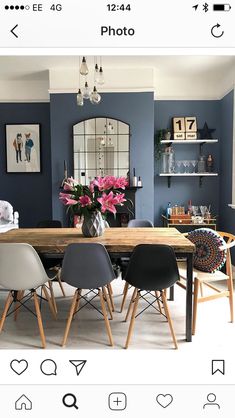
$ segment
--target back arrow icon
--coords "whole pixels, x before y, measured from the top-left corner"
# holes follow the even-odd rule
[[[215,32],[216,28],[218,29],[221,25],[217,23],[218,24],[214,25],[211,29],[211,32],[212,36],[217,37],[215,38],[219,38],[223,36],[224,35],[224,31],[223,30],[220,34],[216,34]]]
[[[10,32],[17,38],[18,38],[18,36],[14,31],[18,26],[18,24],[16,25],[12,28]]]

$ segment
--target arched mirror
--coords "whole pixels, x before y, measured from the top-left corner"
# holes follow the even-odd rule
[[[73,126],[73,152],[74,174],[74,178],[84,185],[89,185],[91,180],[98,176],[114,175],[115,176],[129,176],[129,155],[130,133],[130,129],[129,125],[119,120],[102,117],[97,118],[88,119],[78,123]]]

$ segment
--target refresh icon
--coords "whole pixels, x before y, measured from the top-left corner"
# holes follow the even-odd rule
[[[218,23],[211,28],[211,33],[213,37],[218,38],[222,37],[224,35],[224,31],[219,30],[219,28],[222,26]]]

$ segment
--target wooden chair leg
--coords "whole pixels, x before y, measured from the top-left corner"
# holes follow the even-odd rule
[[[71,324],[75,310],[77,303],[79,297],[80,299],[80,297],[79,293],[78,288],[75,292],[72,302],[66,326],[64,336],[62,343],[62,346],[66,346],[65,345],[67,341],[68,335],[70,330]]]
[[[3,312],[1,317],[0,324],[0,334],[4,325],[7,314],[10,306],[13,299],[11,292],[9,292],[9,293],[6,300]]]
[[[36,292],[37,291],[33,291],[33,296],[35,307],[37,318],[40,335],[41,336],[42,346],[44,348],[46,348],[46,342],[45,337],[42,320],[41,315],[41,313],[39,305],[38,298]]]
[[[201,281],[200,284],[200,293],[202,298],[204,295],[203,287],[203,283]]]
[[[101,289],[99,289],[99,294],[101,305],[102,312],[104,317],[105,323],[106,328],[109,339],[110,345],[112,346],[114,345],[113,340],[110,324],[108,318],[107,313],[103,296],[103,293]]]
[[[52,281],[50,280],[49,279],[48,283],[50,291],[52,303],[53,303],[54,309],[57,315],[58,312],[57,307],[57,306],[54,294],[53,285]]]
[[[79,308],[80,303],[81,299],[81,295],[82,289],[79,289],[78,291],[79,297],[77,299],[73,315],[73,321],[75,318],[75,316]]]
[[[129,285],[126,281],[123,291],[123,297],[122,301],[121,308],[120,312],[122,313],[124,306],[127,296]]]
[[[60,277],[60,272],[61,272],[60,268],[57,275],[57,279],[62,293],[63,297],[67,297],[66,296],[64,288],[62,281]]]
[[[163,313],[162,310],[161,304],[159,300],[160,294],[160,292],[159,291],[155,291],[155,295],[157,299],[158,308],[160,312],[161,315]]]
[[[17,301],[14,308],[15,309],[14,314],[14,320],[16,321],[18,317],[19,311],[21,306],[19,302],[23,298],[24,294],[24,291],[18,291],[17,294]]]
[[[106,286],[102,287],[103,295],[105,301],[106,301],[110,315],[110,319],[112,320],[113,318],[112,309],[110,299],[105,287]]]
[[[50,310],[55,320],[56,318],[57,320],[57,314],[54,308],[54,306],[47,290],[46,286],[42,286],[42,289],[46,299],[49,305]]]
[[[227,282],[228,286],[229,295],[228,298],[229,296],[230,313],[230,318],[231,322],[234,322],[234,312],[233,295],[233,281],[232,277],[230,277]]]
[[[109,283],[107,286],[108,294],[109,296],[112,309],[112,313],[113,311],[114,313],[115,309],[113,298],[113,292],[111,284]]]
[[[126,316],[124,321],[126,322],[128,321],[132,306],[133,302],[134,303],[138,290],[135,288],[132,295],[131,301],[130,301]]]
[[[126,340],[125,349],[127,349],[129,345],[130,340],[133,332],[134,325],[136,312],[137,310],[139,299],[140,296],[138,290],[136,289],[135,288],[136,292],[133,292],[136,294],[133,309],[131,319],[128,331],[127,339]]]
[[[178,346],[174,330],[172,321],[168,307],[166,296],[164,292],[162,292],[162,299],[165,313],[169,324],[170,330],[174,344],[175,348],[178,349]]]
[[[193,308],[193,317],[192,330],[192,334],[195,335],[196,328],[197,314],[198,301],[199,285],[199,281],[196,277],[194,280],[194,291]]]

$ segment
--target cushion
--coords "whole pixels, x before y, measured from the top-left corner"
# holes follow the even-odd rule
[[[225,240],[215,231],[209,228],[200,228],[193,231],[189,232],[188,239],[194,243],[196,247],[196,251],[194,254],[194,267],[199,270],[205,272],[212,273],[216,271],[221,269],[225,263],[226,259],[227,249],[220,250],[220,246],[226,246]]]
[[[11,204],[9,202],[0,200],[0,224],[5,224],[11,222],[13,222],[13,208]]]

